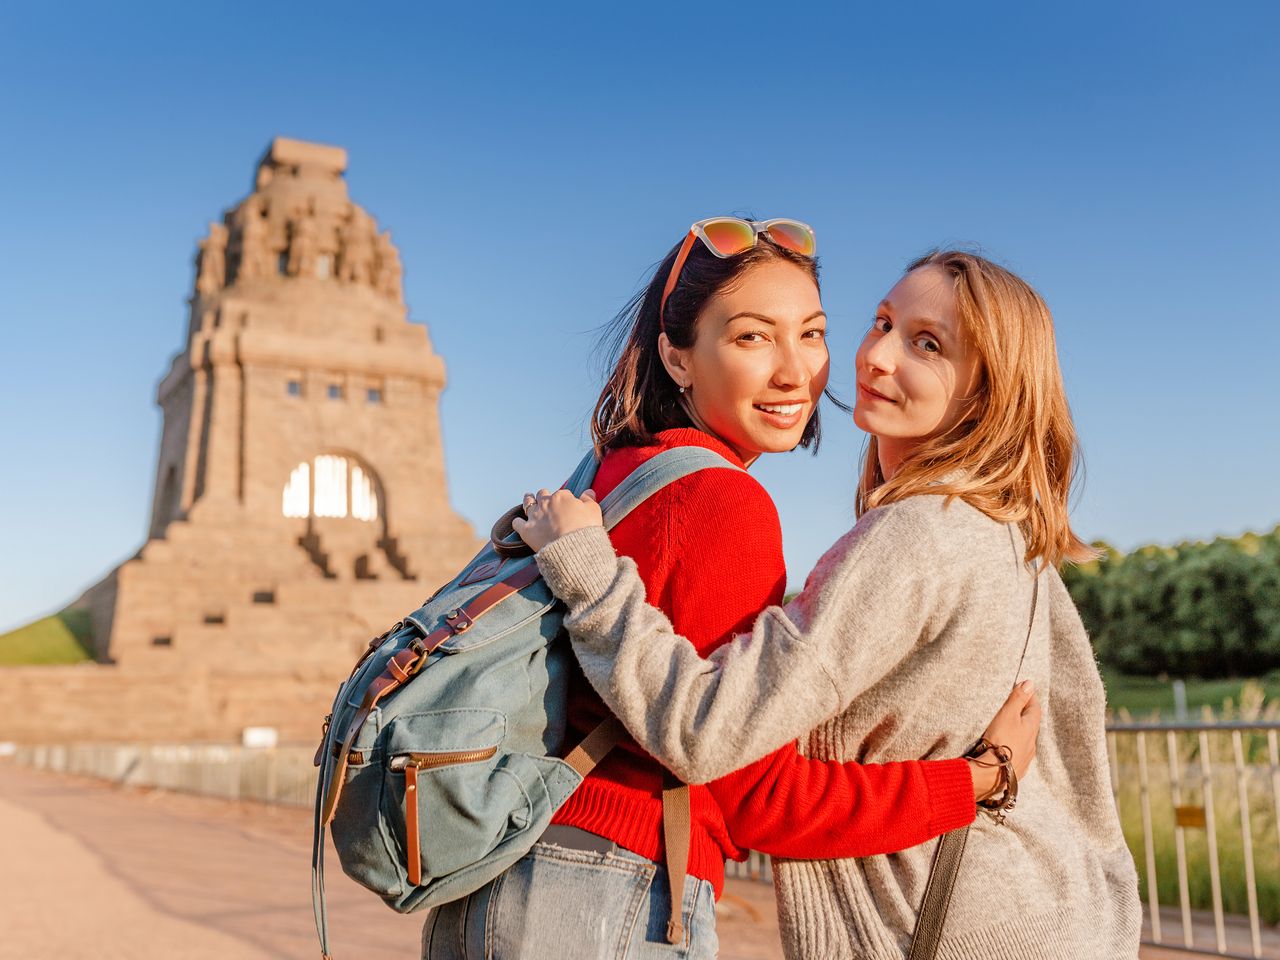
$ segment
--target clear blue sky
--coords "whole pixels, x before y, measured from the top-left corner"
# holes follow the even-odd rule
[[[875,305],[909,258],[936,244],[973,243],[1027,277],[1049,300],[1089,473],[1074,516],[1081,534],[1128,546],[1268,528],[1280,521],[1277,251],[1280,247],[1280,8],[1273,4],[523,4],[127,4],[8,4],[0,14],[0,330],[0,630],[57,608],[144,541],[160,422],[153,388],[181,343],[196,238],[249,190],[255,162],[275,134],[346,146],[352,196],[392,231],[404,258],[410,315],[427,324],[452,377],[442,408],[453,504],[481,530],[527,487],[558,482],[579,455],[601,372],[590,363],[595,329],[622,305],[652,264],[695,218],[727,212],[804,218],[818,230],[836,387],[851,396],[853,352]],[[767,457],[756,470],[780,506],[793,585],[852,520],[852,494],[862,436],[832,410],[821,454]]]

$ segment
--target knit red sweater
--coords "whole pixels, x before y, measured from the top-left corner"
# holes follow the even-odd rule
[[[747,848],[797,860],[866,856],[902,850],[972,821],[975,811],[970,770],[963,759],[866,765],[808,759],[792,743],[726,777],[691,789],[692,826],[689,873],[712,882],[718,898],[723,885],[725,858],[743,859]],[[711,468],[684,478],[661,490],[621,521],[609,535],[617,552],[635,559],[649,602],[666,612],[674,627],[705,656],[736,633],[748,631],[761,610],[782,600],[786,581],[780,527],[774,504],[762,486],[745,472]],[[663,769],[628,737],[592,772],[557,813],[553,822],[582,828],[656,862],[663,859],[661,796]],[[727,446],[700,430],[685,428],[660,432],[657,446],[621,448],[605,455],[592,488],[601,500],[637,466],[666,448],[695,445],[710,448],[741,467],[741,461]],[[575,744],[609,714],[580,671],[570,680],[566,744]]]

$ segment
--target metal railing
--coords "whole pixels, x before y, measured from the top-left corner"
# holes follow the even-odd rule
[[[1146,944],[1235,958],[1280,957],[1280,937],[1271,928],[1280,916],[1280,721],[1112,722],[1107,729],[1113,794],[1141,875],[1147,919]],[[1247,926],[1229,921],[1229,915],[1247,915]]]

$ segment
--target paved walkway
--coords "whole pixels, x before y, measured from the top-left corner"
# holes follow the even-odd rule
[[[226,801],[150,790],[122,789],[94,780],[32,771],[0,759],[0,960],[151,960],[269,960],[318,957],[310,904],[310,814],[305,810]],[[334,953],[341,960],[412,960],[417,957],[421,916],[398,916],[335,868],[328,873]],[[722,960],[781,960],[772,888],[754,881],[730,880],[717,911]],[[1247,953],[1247,931],[1236,921],[1229,934],[1230,946]],[[1143,960],[1170,960],[1197,954],[1144,949]],[[1197,916],[1197,940],[1213,942],[1202,917]],[[1263,956],[1277,956],[1275,933],[1269,930]],[[1176,929],[1175,915],[1166,915],[1166,938]]]
[[[117,960],[268,960],[319,957],[310,904],[310,813],[304,810],[244,804],[157,791],[115,788],[99,781],[38,772],[0,760],[0,959]],[[412,960],[417,957],[421,915],[399,916],[334,867],[328,874],[334,954],[341,960]],[[751,881],[730,881],[719,924],[724,960],[773,960],[780,957],[771,888]]]

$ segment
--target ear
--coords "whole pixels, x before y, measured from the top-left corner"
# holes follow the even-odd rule
[[[678,387],[688,387],[692,385],[692,376],[689,367],[689,349],[675,347],[670,341],[666,333],[662,331],[658,338],[658,353],[668,374]]]

